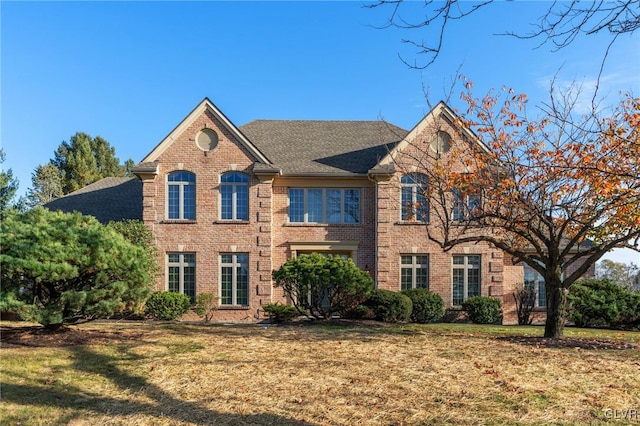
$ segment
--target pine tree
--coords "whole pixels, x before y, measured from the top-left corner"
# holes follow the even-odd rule
[[[125,176],[126,170],[115,154],[115,149],[103,138],[99,136],[93,138],[86,133],[78,132],[70,138],[69,142],[63,141],[54,154],[51,164],[59,170],[62,182],[62,189],[64,194],[70,193],[105,177],[118,176]]]
[[[27,205],[32,208],[38,206],[43,205],[63,195],[62,182],[59,170],[52,163],[46,163],[48,164],[38,166],[32,174],[32,187],[28,190],[27,199]]]
[[[8,209],[13,206],[13,200],[18,189],[19,184],[17,179],[13,175],[12,169],[4,170],[4,167],[0,172],[0,214],[4,216],[4,212]],[[6,156],[3,150],[0,147],[0,164],[4,163]]]

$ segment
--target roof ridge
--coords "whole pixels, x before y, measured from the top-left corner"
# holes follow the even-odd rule
[[[242,125],[243,126],[251,123],[258,122],[320,122],[324,123],[327,122],[331,122],[360,123],[385,123],[400,127],[392,123],[384,120],[355,120],[333,119],[254,119]]]

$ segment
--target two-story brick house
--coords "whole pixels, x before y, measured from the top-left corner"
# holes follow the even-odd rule
[[[500,251],[485,244],[461,246],[446,253],[426,237],[425,221],[429,220],[428,204],[422,198],[423,176],[409,164],[398,168],[396,152],[414,149],[412,140],[431,140],[431,148],[446,151],[451,144],[462,143],[451,126],[455,115],[443,102],[438,105],[410,132],[381,121],[315,121],[259,120],[237,127],[209,100],[205,99],[132,170],[142,182],[142,219],[155,236],[162,262],[157,289],[183,292],[191,296],[203,292],[213,292],[221,297],[217,320],[250,320],[262,317],[261,304],[286,301],[281,290],[272,286],[271,273],[291,257],[310,252],[333,253],[347,256],[372,275],[378,288],[394,290],[423,286],[439,293],[449,307],[459,306],[471,294],[499,297],[505,307],[505,322],[514,322],[512,293],[515,285],[523,282],[525,272],[523,266],[513,266]],[[437,119],[437,132],[432,125]]]
[[[432,153],[446,160],[451,171],[464,171],[451,154],[456,146],[466,149],[487,149],[472,133],[452,126],[457,116],[441,102],[410,131],[382,121],[255,120],[237,128],[211,101],[205,99],[133,169],[136,178],[106,178],[47,204],[52,210],[78,211],[95,216],[101,221],[141,218],[152,232],[161,258],[156,289],[182,292],[190,296],[209,291],[220,296],[220,308],[214,319],[221,321],[253,320],[264,316],[260,305],[271,302],[287,302],[281,290],[272,286],[271,273],[291,257],[312,252],[340,254],[352,258],[357,265],[371,274],[378,288],[397,290],[426,286],[442,296],[448,308],[457,309],[469,295],[494,296],[502,301],[505,323],[516,323],[514,290],[523,283],[537,290],[537,307],[546,306],[544,280],[528,266],[516,265],[502,251],[481,242],[458,247],[446,252],[427,238],[426,223],[437,228],[437,218],[431,218],[428,200],[423,195],[427,180],[421,172]],[[465,211],[452,206],[452,219]],[[469,206],[481,200],[469,198],[465,201]]]

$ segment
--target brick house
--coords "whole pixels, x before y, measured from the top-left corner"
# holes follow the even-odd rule
[[[394,154],[414,149],[411,141],[428,140],[436,151],[461,142],[451,126],[456,115],[441,102],[410,131],[379,121],[325,121],[257,120],[237,128],[209,99],[205,99],[132,170],[141,183],[142,194],[128,197],[128,203],[138,205],[142,199],[141,218],[154,235],[160,255],[161,269],[156,281],[158,290],[180,291],[193,297],[198,293],[212,292],[220,296],[220,307],[214,319],[220,321],[248,321],[263,318],[262,304],[286,301],[281,289],[272,287],[271,273],[291,257],[312,252],[340,254],[350,257],[358,266],[371,274],[378,287],[395,291],[418,286],[428,287],[442,296],[447,307],[454,310],[470,295],[498,297],[503,305],[505,323],[516,323],[515,307],[512,295],[516,285],[525,281],[539,290],[539,306],[544,307],[544,284],[534,271],[512,263],[502,251],[485,244],[460,246],[446,253],[426,237],[425,224],[429,212],[412,206],[420,205],[422,175],[409,164],[399,167]],[[96,185],[102,191],[118,185],[141,186],[125,179]]]

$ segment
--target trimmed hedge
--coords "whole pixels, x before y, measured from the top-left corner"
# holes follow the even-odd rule
[[[276,271],[272,275],[276,287],[282,287],[285,294],[300,311],[312,316],[317,319],[323,318],[327,319],[332,318],[335,313],[343,314],[353,309],[367,299],[368,293],[374,289],[374,281],[368,273],[358,268],[351,259],[345,259],[337,255],[330,255],[324,256],[318,253],[304,254],[287,261]]]
[[[160,291],[152,294],[145,304],[145,313],[157,320],[173,320],[178,318],[188,312],[191,307],[191,301],[190,297],[184,294],[175,292]]]
[[[413,306],[410,321],[418,323],[426,323],[435,322],[439,320],[443,317],[445,312],[443,299],[439,294],[432,292],[425,288],[417,288],[402,291],[402,293],[410,298]]]
[[[404,322],[409,320],[411,315],[413,306],[410,298],[402,293],[388,290],[377,289],[372,292],[365,304],[373,310],[376,319],[385,322]]]
[[[288,304],[273,303],[269,303],[262,306],[262,308],[269,318],[275,322],[282,322],[289,321],[299,316],[301,314],[296,307],[292,305]]]
[[[631,329],[640,327],[640,292],[630,290],[607,279],[586,279],[576,282],[571,286],[568,298],[570,305],[571,318],[578,327],[599,327]]]
[[[477,324],[494,324],[502,322],[502,314],[500,300],[490,297],[485,297],[475,296],[473,297],[469,297],[462,305],[467,312],[471,321]]]

